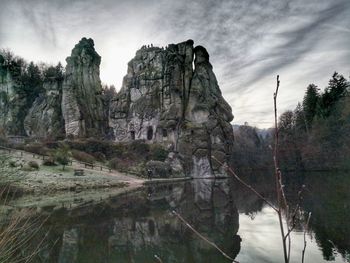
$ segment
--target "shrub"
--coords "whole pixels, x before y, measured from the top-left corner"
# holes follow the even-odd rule
[[[50,149],[56,149],[60,147],[60,143],[56,141],[49,140],[45,142],[45,146]]]
[[[54,155],[54,160],[56,161],[63,166],[62,169],[63,171],[65,167],[65,166],[69,164],[70,158],[71,153],[67,147],[65,147],[57,149]]]
[[[148,171],[151,171],[152,174],[151,175],[152,178],[167,178],[172,177],[172,170],[171,166],[167,163],[166,163],[159,161],[152,161],[154,160],[147,162],[146,165],[144,173],[144,175],[148,175]]]
[[[46,159],[42,162],[43,165],[48,166],[56,166],[57,164],[56,165],[54,158],[52,157],[50,157]]]
[[[116,157],[112,159],[108,162],[108,164],[109,168],[114,169],[120,171],[127,171],[129,168],[131,164],[132,163],[128,160],[124,160],[117,157]]]
[[[147,159],[151,160],[160,161],[164,162],[168,155],[168,152],[163,146],[156,144],[152,145],[151,144],[149,158]]]
[[[9,162],[9,166],[12,167],[17,167],[17,165],[16,161],[12,160]]]
[[[41,155],[48,155],[50,152],[50,150],[46,147],[39,143],[32,143],[34,144],[25,145],[23,148],[23,150],[36,154]]]
[[[97,153],[93,153],[93,156],[96,160],[101,161],[102,161],[102,162],[106,160],[106,158],[105,154],[104,154],[101,152],[95,152]]]
[[[39,168],[39,164],[35,161],[29,161],[28,164],[28,166],[34,169],[38,170]]]
[[[74,158],[79,161],[91,164],[93,164],[95,160],[95,158],[91,155],[85,152],[77,150],[71,150],[72,154],[73,158]]]
[[[71,149],[82,151],[92,155],[95,153],[99,152],[103,154],[109,159],[121,154],[125,148],[119,144],[117,145],[110,141],[106,141],[94,139],[90,139],[86,140],[81,140],[67,141],[67,143]]]
[[[129,150],[136,154],[136,155],[141,156],[143,157],[148,155],[150,151],[150,146],[147,144],[142,140],[136,140],[132,142],[131,142],[129,146]]]

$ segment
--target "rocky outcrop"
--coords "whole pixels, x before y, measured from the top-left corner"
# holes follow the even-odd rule
[[[107,126],[107,121],[104,113],[102,97],[102,89],[99,74],[99,69],[101,58],[94,49],[94,43],[92,39],[82,38],[78,44],[73,49],[70,57],[66,59],[67,63],[64,82],[63,84],[62,107],[62,111],[65,123],[65,131],[67,135],[82,136],[90,136],[103,135]]]
[[[105,104],[99,73],[101,58],[94,49],[93,39],[82,38],[72,51],[71,55],[66,59],[67,64],[62,83],[58,81],[42,80],[35,94],[27,99],[20,93],[12,95],[12,79],[4,65],[4,60],[0,58],[0,91],[1,123],[15,134],[26,132],[27,136],[44,137],[62,134],[84,137],[110,138],[110,128],[113,128],[113,136],[117,142],[128,142],[141,139],[151,143],[162,144],[171,153],[163,164],[149,163],[155,171],[166,171],[170,165],[173,169],[174,174],[184,174],[199,177],[225,176],[224,167],[232,151],[233,133],[230,123],[233,118],[230,106],[223,98],[205,48],[201,46],[194,47],[194,42],[190,40],[177,44],[172,44],[165,48],[145,46],[136,52],[136,56],[128,63],[128,70],[119,93]],[[16,90],[20,90],[27,84],[22,83]],[[31,83],[30,88],[36,89],[35,83]],[[219,160],[224,165],[219,165],[215,160]]]
[[[166,49],[155,47],[144,47],[137,51],[135,57],[128,64],[128,72],[124,78],[122,88],[114,99],[110,109],[109,124],[114,130],[116,141],[127,141],[143,139],[153,143],[161,143],[177,155],[176,161],[181,160],[185,174],[201,177],[221,176],[225,174],[224,168],[213,160],[212,155],[221,162],[225,163],[232,150],[233,133],[230,122],[233,118],[230,106],[223,98],[209,60],[209,55],[204,47],[200,46],[194,47],[192,39],[182,43],[169,45]]]
[[[75,262],[77,261],[78,252],[79,248],[79,234],[77,230],[77,229],[72,228],[74,229],[64,230],[62,237],[62,244],[61,249],[59,254],[58,263]]]
[[[12,88],[11,82],[12,82],[11,76],[8,71],[4,64],[4,59],[0,54],[0,126],[2,130],[1,132],[5,133],[5,128],[7,125],[9,114],[9,102],[10,92]]]
[[[56,80],[52,81],[48,81],[43,84],[43,86],[46,92],[35,99],[32,106],[29,111],[29,112],[24,121],[24,128],[28,136],[35,137],[53,137],[62,136],[64,133],[64,122],[61,110],[62,90],[62,80]]]
[[[15,94],[14,89],[15,85],[15,81],[14,81],[8,65],[5,65],[5,60],[0,54],[0,125],[1,133],[8,134],[12,134],[21,133],[21,126],[20,120],[16,118],[18,114],[20,106],[24,103],[24,98],[21,98]]]

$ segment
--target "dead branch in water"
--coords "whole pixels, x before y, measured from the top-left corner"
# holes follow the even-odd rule
[[[299,200],[293,212],[294,213],[290,213],[289,205],[284,191],[284,187],[282,183],[282,174],[278,162],[279,131],[278,129],[277,100],[280,83],[279,76],[277,76],[277,83],[275,91],[273,95],[274,103],[274,122],[275,128],[274,139],[273,158],[274,166],[275,184],[275,188],[277,200],[277,207],[273,204],[258,192],[250,185],[243,180],[235,173],[231,167],[227,167],[228,172],[237,180],[242,184],[249,189],[262,200],[270,206],[277,213],[279,222],[281,236],[282,240],[284,261],[286,263],[290,263],[291,240],[290,233],[294,230],[296,222],[297,216],[300,206],[302,190],[298,194]],[[306,247],[305,230],[304,233],[304,249],[302,255],[302,259],[304,263],[304,256]],[[213,156],[212,155],[212,159],[219,163],[221,166],[225,165]],[[283,218],[283,212],[285,212],[285,222],[288,230],[285,230]],[[307,226],[308,226],[311,214],[310,213],[307,222]]]
[[[304,241],[304,245],[302,253],[302,263],[304,263],[304,259],[306,248],[307,243],[306,238],[306,234],[308,230],[310,220],[311,216],[311,211],[308,215],[308,216],[304,230],[304,236],[303,234]]]
[[[154,258],[158,260],[157,261],[160,263],[163,263],[162,259],[157,255],[154,255]]]
[[[240,263],[229,256],[221,249],[214,243],[209,240],[192,227],[182,216],[175,211],[173,209],[172,213],[179,218],[179,220],[183,223],[199,237],[207,243],[213,247],[217,250],[226,258],[230,260],[234,263]]]
[[[290,235],[285,235],[283,221],[282,213],[283,205],[286,210],[286,215],[287,219],[286,220],[288,230],[289,228],[289,222],[288,218],[289,214],[289,209],[287,201],[285,196],[283,187],[282,182],[282,176],[281,171],[278,164],[278,156],[279,134],[278,125],[277,104],[277,100],[278,92],[280,84],[279,75],[277,75],[277,82],[276,89],[273,95],[274,103],[274,119],[275,127],[273,157],[275,173],[276,194],[277,200],[277,207],[278,205],[277,213],[279,221],[281,235],[282,239],[284,259],[285,263],[288,263],[290,258],[290,243],[291,245]],[[288,249],[287,247],[286,240],[288,237]]]

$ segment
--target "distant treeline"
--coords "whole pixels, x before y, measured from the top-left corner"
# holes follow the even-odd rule
[[[310,84],[307,88],[302,103],[298,104],[294,111],[287,111],[282,114],[279,119],[280,149],[280,154],[281,166],[285,168],[292,167],[301,168],[307,170],[314,169],[350,169],[350,110],[349,81],[340,74],[335,71],[327,86],[322,93],[315,84]]]
[[[280,142],[279,147],[279,157],[281,169],[292,170],[298,169],[310,170],[350,169],[350,93],[349,89],[350,85],[349,81],[343,76],[335,72],[329,81],[328,86],[322,91],[314,84],[310,84],[307,88],[302,102],[298,103],[294,111],[289,110],[280,115],[278,125]],[[272,150],[274,129],[267,130],[263,137],[260,129],[245,125],[235,129],[235,147],[232,160],[232,164],[238,168],[265,168],[272,167]]]

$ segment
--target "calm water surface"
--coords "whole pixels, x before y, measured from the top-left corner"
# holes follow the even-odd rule
[[[136,192],[102,201],[98,204],[86,206],[71,211],[59,210],[53,214],[32,241],[34,247],[46,235],[41,251],[33,262],[85,263],[92,262],[160,262],[153,258],[155,254],[165,262],[231,262],[199,238],[174,216],[171,211],[175,210],[203,235],[213,241],[229,255],[240,262],[283,262],[281,242],[277,217],[274,211],[248,191],[234,181],[224,180],[193,180],[185,183],[151,186]],[[349,211],[350,199],[348,174],[335,174],[320,173],[316,174],[288,174],[286,184],[289,200],[296,200],[294,195],[303,183],[306,188],[302,207],[306,212],[312,212],[312,218],[307,236],[306,262],[350,262],[350,232]],[[273,201],[274,193],[268,176],[256,173],[248,173],[243,176],[265,196]],[[298,226],[292,234],[292,245],[291,262],[301,262],[301,253],[303,246],[303,233]]]

